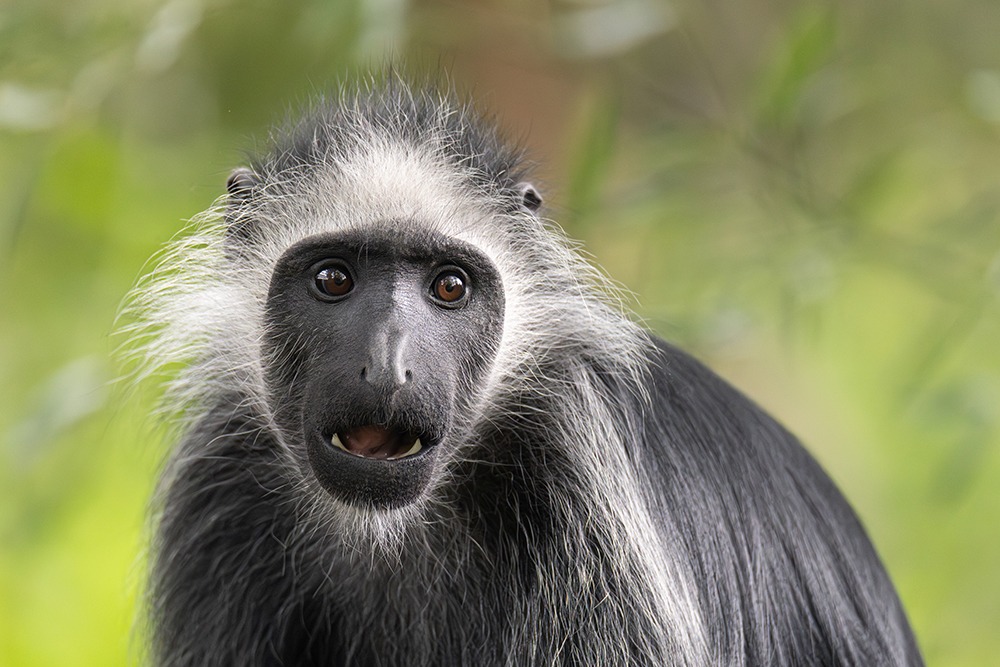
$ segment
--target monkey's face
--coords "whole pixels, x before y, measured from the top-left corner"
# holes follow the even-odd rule
[[[350,505],[385,509],[404,506],[419,498],[433,478],[445,450],[455,447],[473,426],[466,417],[486,381],[499,345],[503,327],[504,299],[500,275],[487,257],[469,244],[433,233],[409,234],[387,227],[376,231],[322,234],[304,239],[285,252],[274,268],[267,303],[267,332],[263,354],[274,416],[287,444],[303,456],[316,479],[331,496]]]

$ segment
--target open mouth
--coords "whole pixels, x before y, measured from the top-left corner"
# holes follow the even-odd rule
[[[316,478],[326,491],[339,500],[352,506],[385,509],[402,507],[415,501],[428,485],[434,472],[440,436],[408,424],[377,425],[369,423],[347,427],[333,426],[317,431],[308,441],[309,463]]]
[[[420,436],[411,432],[374,425],[364,425],[333,433],[329,440],[333,446],[359,458],[393,461],[414,456],[426,447]]]

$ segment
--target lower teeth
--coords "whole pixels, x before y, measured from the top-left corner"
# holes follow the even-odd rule
[[[400,459],[411,456],[417,453],[422,449],[422,445],[420,440],[418,437],[414,442],[414,443],[408,451],[399,456],[395,457],[389,457],[389,460],[393,460]]]
[[[397,456],[390,456],[385,460],[397,460],[417,454],[422,448],[422,444],[419,438],[417,438],[409,449],[404,453]],[[348,453],[361,458],[368,458],[351,452],[343,443],[338,433],[334,433],[331,438],[331,444],[336,447]]]

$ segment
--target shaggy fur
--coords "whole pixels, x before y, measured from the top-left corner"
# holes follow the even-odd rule
[[[525,163],[468,109],[434,93],[416,93],[392,81],[321,103],[305,119],[272,137],[270,150],[251,163],[254,182],[202,216],[191,234],[174,243],[131,301],[141,320],[134,332],[149,371],[185,362],[169,393],[183,432],[163,478],[151,584],[152,657],[157,665],[920,665],[921,659],[894,590],[857,518],[823,472],[789,433],[705,367],[637,327],[625,316],[602,276],[581,259],[561,233],[520,204]],[[412,232],[427,229],[476,245],[500,268],[507,306],[498,360],[462,423],[468,438],[447,455],[426,493],[402,510],[359,509],[337,502],[317,484],[298,441],[276,425],[274,387],[268,387],[266,365],[282,365],[282,351],[263,349],[270,328],[264,308],[274,262],[295,241],[323,232],[370,229],[389,221]]]

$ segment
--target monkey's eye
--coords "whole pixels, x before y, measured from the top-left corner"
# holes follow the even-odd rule
[[[447,269],[438,274],[434,280],[432,286],[432,296],[444,305],[454,306],[460,304],[467,294],[466,276],[457,269]]]
[[[321,294],[332,297],[342,297],[349,293],[354,287],[354,281],[350,274],[344,266],[340,265],[333,265],[325,267],[318,271],[315,277],[315,285]]]

